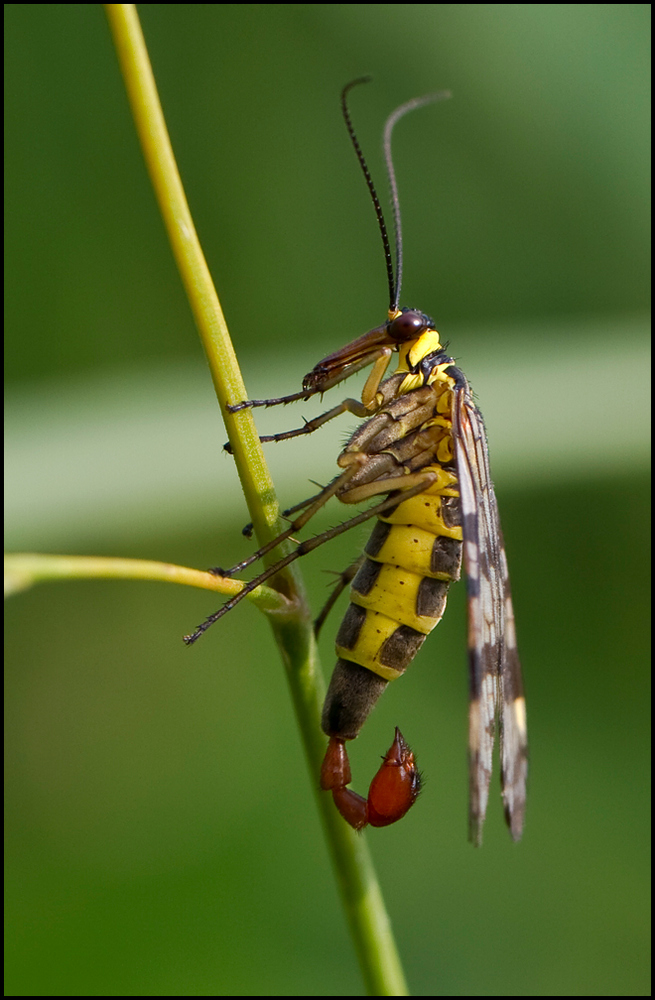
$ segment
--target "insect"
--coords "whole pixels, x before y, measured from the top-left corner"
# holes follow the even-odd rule
[[[185,639],[189,645],[255,587],[307,552],[372,517],[378,518],[363,555],[342,576],[339,591],[352,580],[349,606],[336,638],[337,661],[323,707],[322,727],[329,740],[321,774],[321,788],[331,791],[339,812],[353,828],[388,825],[403,817],[416,800],[421,784],[413,753],[398,729],[365,799],[347,787],[352,778],[345,744],[356,737],[385,687],[405,671],[426,638],[443,616],[449,584],[459,578],[462,555],[467,578],[469,685],[469,835],[479,845],[488,801],[496,727],[500,737],[501,788],[506,818],[513,838],[520,839],[524,820],[527,768],[527,745],[525,705],[506,560],[490,470],[485,426],[465,377],[441,344],[433,319],[418,310],[398,308],[402,271],[402,242],[398,195],[391,153],[391,135],[396,122],[411,110],[451,95],[444,92],[414,99],[396,109],[385,122],[384,145],[396,230],[395,274],[383,212],[350,119],[346,98],[351,88],[369,79],[363,77],[345,86],[341,99],[344,119],[373,201],[383,242],[389,289],[388,316],[384,323],[321,360],[304,378],[302,391],[284,397],[240,402],[228,409],[284,404],[323,393],[361,369],[373,365],[360,399],[349,398],[297,429],[265,437],[261,441],[281,441],[312,432],[344,411],[365,419],[336,460],[341,472],[320,493],[284,513],[297,515],[283,534],[223,575],[237,573],[299,531],[333,495],[346,505],[376,500],[368,510],[298,545],[289,555],[269,567]],[[384,378],[393,353],[399,355],[396,373]]]

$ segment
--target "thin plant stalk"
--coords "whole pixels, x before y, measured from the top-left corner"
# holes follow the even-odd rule
[[[247,397],[221,307],[200,246],[174,158],[135,5],[107,4],[106,8],[141,145],[172,248],[208,360],[250,513],[260,544],[269,541],[277,532],[277,501],[251,413],[248,409],[231,416],[224,407]],[[338,814],[329,796],[318,789],[318,776],[326,742],[319,726],[324,687],[317,661],[311,623],[296,566],[275,580],[291,603],[290,610],[267,612],[283,659],[314,788],[368,995],[401,996],[408,994],[395,942],[365,839],[353,831]]]

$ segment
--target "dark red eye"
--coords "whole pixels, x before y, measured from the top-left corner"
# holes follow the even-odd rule
[[[411,310],[402,313],[391,321],[387,329],[389,336],[399,343],[416,338],[428,328],[425,315],[416,311]]]

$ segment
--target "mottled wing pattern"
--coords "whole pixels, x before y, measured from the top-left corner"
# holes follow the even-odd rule
[[[528,755],[525,698],[520,663],[517,649],[515,625],[507,563],[502,534],[499,528],[501,565],[504,597],[504,653],[501,663],[500,683],[501,709],[500,749],[501,755],[501,783],[506,819],[514,840],[519,840],[522,833],[525,809]]]
[[[480,844],[489,794],[496,720],[500,716],[501,780],[506,817],[514,840],[521,837],[524,816],[527,768],[527,740],[521,671],[516,646],[514,620],[506,561],[495,496],[490,475],[486,434],[483,420],[464,378],[458,370],[453,406],[453,434],[461,500],[464,554],[468,596],[468,640],[470,683],[469,734],[469,767],[470,777],[469,826],[471,841]]]

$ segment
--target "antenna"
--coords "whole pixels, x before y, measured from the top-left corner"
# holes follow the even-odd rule
[[[395,279],[388,233],[379,199],[365,159],[353,127],[346,100],[349,91],[357,85],[370,82],[371,76],[365,76],[353,80],[344,87],[341,94],[341,103],[344,120],[367,184],[374,206],[382,239],[389,290],[389,314],[390,318],[397,314],[401,287],[403,254],[402,253],[402,233],[401,218],[397,185],[391,151],[391,135],[396,122],[409,112],[426,104],[450,98],[451,93],[447,91],[438,92],[413,99],[395,109],[388,118],[385,124],[383,136],[383,145],[391,193],[394,221],[396,257]]]
[[[395,290],[393,268],[390,244],[388,234],[382,210],[368,167],[354,130],[348,109],[346,99],[350,90],[357,85],[370,82],[371,76],[365,76],[353,80],[344,87],[341,94],[341,104],[344,120],[367,184],[375,209],[383,244],[389,291],[389,311],[390,315],[397,310],[394,308]]]
[[[391,147],[391,138],[394,127],[398,121],[408,113],[427,104],[442,100],[448,99],[452,96],[450,91],[441,91],[413,99],[401,105],[390,114],[385,123],[383,134],[383,146],[391,194],[394,223],[396,255],[395,282],[390,309],[397,312],[402,282],[403,260],[402,226],[398,190],[392,156]]]

